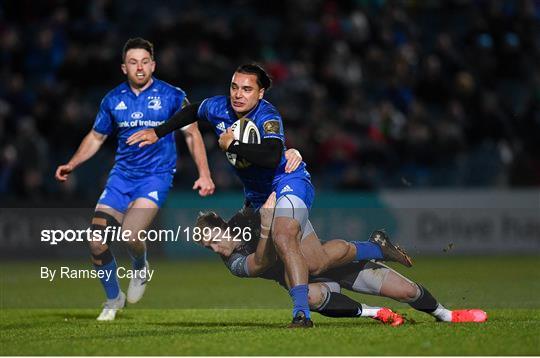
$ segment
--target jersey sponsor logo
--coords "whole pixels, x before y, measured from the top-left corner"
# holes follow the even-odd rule
[[[127,108],[126,103],[125,105],[124,101],[120,101],[122,102],[119,102],[115,108],[115,110],[126,110]]]
[[[139,119],[143,117],[145,115],[141,112],[134,112],[131,114],[131,118],[134,119]]]
[[[280,132],[280,124],[278,120],[269,120],[265,122],[264,121],[263,128],[265,133],[268,134],[279,134]]]
[[[158,110],[162,108],[161,103],[161,101],[159,97],[154,97],[149,101],[148,106],[149,109]]]
[[[151,127],[155,127],[160,125],[164,123],[166,121],[162,121],[142,120],[137,120],[129,121],[125,120],[127,121],[122,121],[117,123],[118,127],[121,128],[139,127],[142,126]]]
[[[224,122],[220,122],[216,127],[221,131],[224,131],[222,132],[226,131],[225,125]]]
[[[286,185],[281,191],[280,194],[288,192],[293,192],[293,190],[290,186]]]
[[[147,195],[152,198],[156,200],[159,200],[158,193],[157,191],[153,191],[147,194]]]

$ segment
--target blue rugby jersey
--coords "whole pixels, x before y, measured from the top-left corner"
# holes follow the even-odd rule
[[[286,147],[283,152],[279,166],[275,169],[269,169],[254,165],[241,169],[234,167],[234,169],[244,185],[245,197],[257,207],[264,203],[271,192],[276,189],[281,180],[294,177],[302,177],[310,181],[310,174],[307,172],[305,162],[302,162],[295,172],[289,174],[285,173],[286,160],[284,154]],[[221,135],[228,128],[238,119],[230,104],[229,97],[225,96],[215,96],[204,100],[199,107],[197,116],[201,119],[205,119],[211,123],[217,135]],[[276,108],[266,100],[260,100],[257,106],[244,117],[248,118],[256,124],[262,139],[267,138],[276,138],[281,140],[285,146],[285,139],[282,119]]]
[[[185,91],[153,77],[153,83],[137,96],[130,88],[126,81],[108,93],[103,99],[94,123],[93,129],[101,134],[110,135],[117,130],[118,146],[113,170],[118,170],[129,177],[141,177],[149,174],[168,173],[175,173],[177,155],[174,132],[162,138],[156,144],[140,148],[136,145],[130,146],[126,144],[127,138],[134,133],[143,129],[156,127],[164,122],[181,109],[186,96]]]

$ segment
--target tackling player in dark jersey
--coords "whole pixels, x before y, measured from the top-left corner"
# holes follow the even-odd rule
[[[488,317],[484,311],[476,309],[460,310],[449,310],[437,301],[425,287],[408,279],[382,263],[365,260],[354,262],[356,246],[344,240],[331,240],[323,244],[323,248],[335,263],[335,267],[315,275],[309,275],[309,303],[312,310],[331,317],[352,317],[365,316],[375,318],[383,322],[398,325],[404,322],[402,318],[388,309],[363,305],[339,293],[341,288],[365,294],[382,296],[407,303],[413,308],[429,314],[441,321],[450,322],[484,322]],[[275,196],[271,195],[259,213],[244,208],[227,222],[214,212],[201,213],[196,221],[199,228],[220,228],[222,233],[227,228],[250,227],[252,240],[240,242],[229,240],[218,234],[201,240],[202,245],[219,254],[232,274],[239,277],[258,277],[275,281],[286,288],[286,278],[282,263],[274,260],[272,246],[268,239],[269,234],[268,229],[272,221],[273,209],[275,202]],[[311,252],[311,242],[305,240],[300,243],[304,254]],[[387,247],[392,246],[386,234],[375,231],[381,236],[379,241]],[[266,260],[273,264],[262,263]],[[263,266],[270,267],[261,270]],[[310,259],[308,254],[306,260]]]

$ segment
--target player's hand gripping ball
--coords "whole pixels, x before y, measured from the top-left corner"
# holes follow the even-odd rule
[[[259,131],[257,127],[254,122],[247,118],[241,118],[232,124],[231,128],[234,135],[234,139],[240,141],[241,143],[256,144],[260,144],[261,140]],[[245,159],[237,156],[237,155],[232,153],[226,152],[226,156],[229,162],[237,168],[242,169],[249,167],[251,163]]]

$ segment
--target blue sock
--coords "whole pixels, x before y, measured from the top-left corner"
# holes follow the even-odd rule
[[[134,270],[139,270],[143,269],[146,263],[147,257],[147,251],[145,250],[143,254],[138,256],[132,256],[132,266]]]
[[[310,318],[310,311],[308,301],[308,284],[301,284],[303,285],[298,285],[290,289],[289,293],[292,298],[293,302],[293,318],[300,310],[304,312],[306,318]]]
[[[112,261],[104,265],[94,265],[95,270],[99,273],[102,272],[100,280],[105,290],[108,299],[113,299],[118,297],[120,289],[116,273],[117,267],[116,261],[113,259]],[[107,280],[107,275],[109,275],[109,280]]]
[[[356,260],[360,261],[361,260],[379,259],[383,259],[381,248],[377,244],[367,241],[351,241],[356,247]]]

